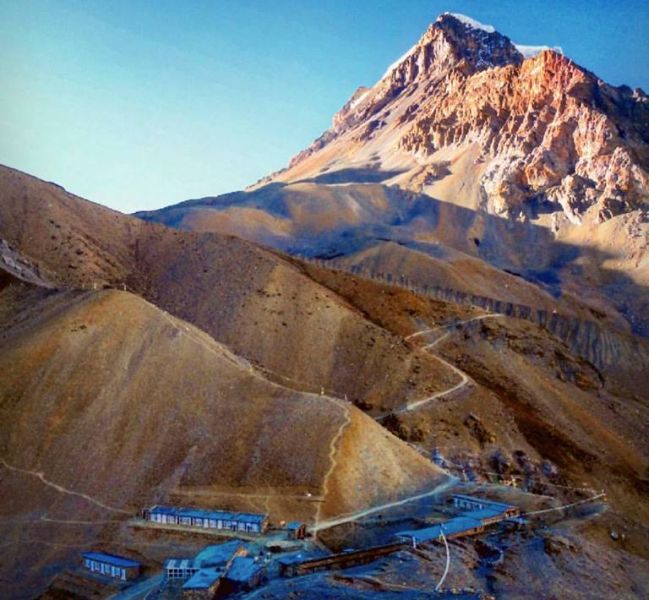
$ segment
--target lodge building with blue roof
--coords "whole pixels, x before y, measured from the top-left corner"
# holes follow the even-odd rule
[[[520,511],[519,507],[479,497],[459,494],[455,494],[452,498],[454,507],[464,510],[458,516],[443,522],[437,523],[423,529],[402,531],[396,534],[399,538],[412,540],[413,544],[420,544],[435,541],[444,537],[451,539],[482,533],[486,528],[504,521],[519,519]]]
[[[102,552],[91,551],[82,553],[83,562],[83,566],[87,569],[92,572],[123,581],[134,579],[140,574],[141,566],[138,562],[127,558]]]
[[[264,514],[236,512],[229,512],[225,511],[163,506],[156,505],[142,511],[144,520],[159,524],[237,532],[252,534],[263,534],[268,527],[268,515]]]
[[[516,506],[480,497],[461,494],[452,495],[453,505],[457,508],[467,511],[477,511],[486,510],[501,513],[509,518],[516,517],[520,514],[520,509]]]

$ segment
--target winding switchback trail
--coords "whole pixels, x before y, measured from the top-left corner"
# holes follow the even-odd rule
[[[9,464],[4,458],[0,458],[0,461],[5,468],[12,471],[25,474],[37,478],[45,485],[55,490],[60,493],[79,497],[99,507],[109,511],[129,515],[133,514],[131,512],[105,504],[99,500],[84,493],[78,492],[71,490],[52,482],[45,478],[44,473],[36,471],[19,468]]]
[[[414,410],[439,398],[451,394],[464,387],[468,384],[470,380],[467,374],[462,371],[454,365],[437,355],[433,354],[434,358],[450,369],[460,377],[460,381],[452,387],[416,401],[407,403],[401,408],[394,412],[400,414]],[[446,333],[431,343],[422,347],[429,351],[451,335],[453,331],[451,328],[457,328],[472,322],[483,320],[489,318],[501,318],[506,316],[499,313],[490,313],[449,325],[428,329],[413,333],[406,337],[405,340],[412,339],[417,336],[426,335],[446,329]],[[385,417],[381,417],[378,421]]]

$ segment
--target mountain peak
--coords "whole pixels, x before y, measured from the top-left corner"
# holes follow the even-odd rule
[[[449,12],[445,12],[440,15],[436,21],[440,23],[452,19],[453,21],[457,21],[461,23],[466,27],[483,31],[487,33],[495,33],[496,31],[494,27],[490,25],[486,25],[463,14]]]
[[[361,119],[377,113],[397,96],[420,87],[428,87],[441,78],[453,72],[468,76],[483,70],[511,65],[520,66],[525,58],[508,37],[499,33],[492,26],[483,24],[466,16],[452,13],[443,13],[429,26],[418,42],[391,65],[373,88],[360,87],[333,118],[332,129],[317,140],[312,147],[294,157],[290,166],[300,161],[315,150],[329,143],[337,133],[354,125]]]
[[[457,13],[445,12],[439,16],[433,25],[437,24],[442,27],[448,24],[452,24],[456,31],[463,29],[466,32],[471,32],[485,38],[485,34],[495,35],[510,40],[503,36],[491,25],[484,24],[468,16]],[[530,58],[535,56],[544,51],[549,50],[559,54],[564,54],[563,50],[560,46],[532,45],[520,44],[511,42],[518,52],[525,58]]]
[[[389,67],[379,81],[393,87],[396,82],[399,89],[424,75],[428,77],[458,68],[466,74],[490,68],[509,65],[520,65],[525,56],[509,38],[499,33],[490,25],[486,25],[463,15],[452,13],[442,13],[427,29],[418,42]],[[527,52],[547,48],[522,46]]]
[[[463,202],[483,211],[529,219],[539,201],[553,207],[554,231],[563,224],[602,223],[612,217],[648,207],[649,163],[647,115],[649,105],[644,94],[626,87],[613,88],[554,48],[543,46],[519,46],[493,28],[463,15],[444,13],[431,23],[417,43],[395,62],[372,88],[359,88],[333,119],[333,127],[292,159],[287,171],[280,173],[281,180],[309,177],[326,169],[374,168],[397,174],[389,182],[406,188],[450,198],[472,191]],[[461,177],[445,167],[453,157],[465,161]],[[478,182],[464,187],[465,181]]]
[[[452,47],[456,60],[466,62],[469,67],[478,70],[511,64],[519,65],[524,58],[509,38],[499,33],[493,26],[484,24],[464,15],[452,13],[442,13],[429,28],[424,37],[434,37],[436,33],[441,32],[448,44]]]

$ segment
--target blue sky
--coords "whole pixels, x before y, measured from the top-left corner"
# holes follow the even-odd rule
[[[649,89],[649,3],[645,0],[496,1],[342,0],[235,0],[187,1],[0,0],[0,162],[62,185],[77,194],[125,212],[158,207],[190,198],[236,190],[285,165],[288,159],[329,126],[331,117],[359,85],[372,85],[390,64],[411,46],[441,11],[460,12],[492,25],[517,43],[561,45],[567,55],[611,83]]]

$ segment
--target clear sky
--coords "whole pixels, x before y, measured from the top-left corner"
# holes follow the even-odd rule
[[[615,85],[649,88],[649,2],[645,0],[489,0],[214,0],[210,1],[128,0],[0,0],[0,162],[63,185],[70,191],[125,212],[158,207],[186,199],[236,190],[285,165],[289,158],[329,126],[331,117],[359,85],[372,85],[393,61],[416,42],[430,22],[444,11],[460,12],[492,25],[518,43],[560,45],[569,57]]]

